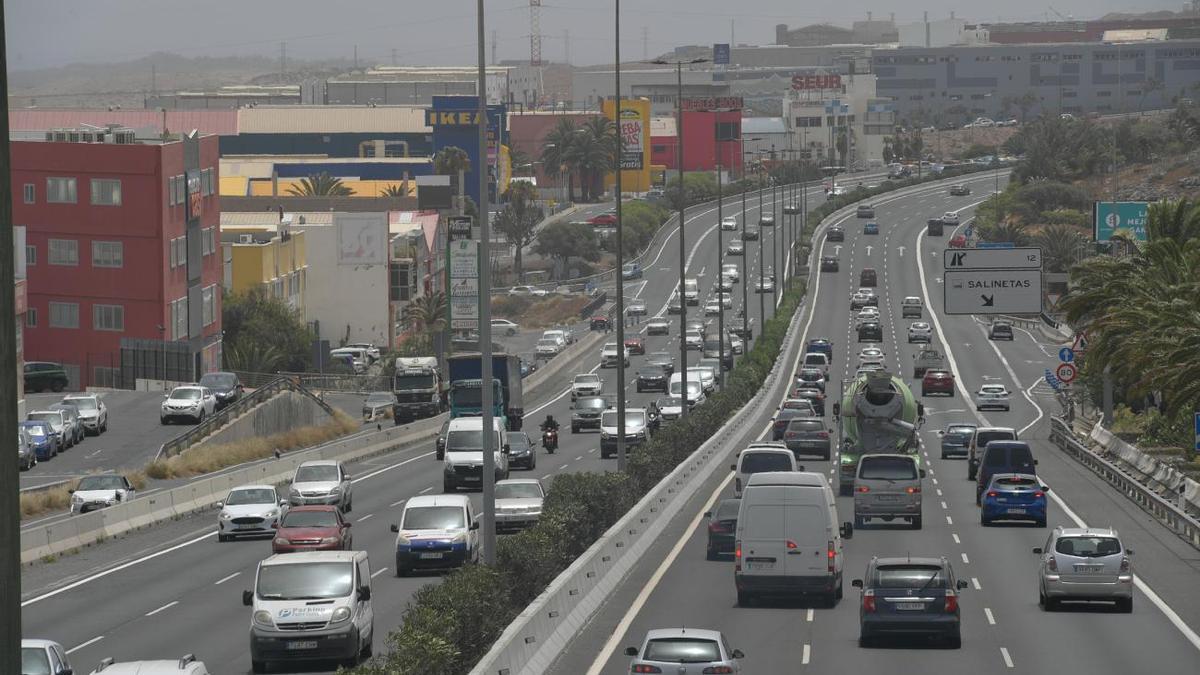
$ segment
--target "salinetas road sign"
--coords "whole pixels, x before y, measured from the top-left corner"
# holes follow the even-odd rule
[[[944,271],[943,276],[944,310],[946,314],[1036,314],[1042,312],[1042,257],[1040,248],[1003,248],[975,249],[948,249],[943,252]]]
[[[1042,269],[1041,248],[1001,248],[977,249],[946,249],[943,254],[944,270],[1007,269]]]

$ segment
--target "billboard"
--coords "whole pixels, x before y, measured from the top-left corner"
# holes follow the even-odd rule
[[[791,84],[791,88],[796,91],[811,91],[816,90],[839,89],[842,87],[842,79],[840,74],[797,74],[792,77]]]
[[[646,192],[649,188],[650,145],[649,141],[650,127],[650,100],[640,99],[622,99],[619,120],[614,114],[614,100],[606,99],[603,103],[604,114],[611,120],[616,118],[622,143],[622,151],[620,157],[620,164],[622,171],[622,190],[634,192]],[[610,174],[605,180],[606,185],[612,184],[616,178]]]
[[[638,170],[643,168],[644,161],[643,157],[644,149],[645,125],[638,111],[622,108],[620,115],[620,134],[622,142],[620,160],[622,169],[633,170]]]
[[[359,266],[376,265],[386,265],[388,261],[388,247],[387,243],[388,225],[386,214],[341,214],[335,218],[338,241],[338,264]]]
[[[1136,241],[1146,241],[1147,237],[1145,229],[1149,202],[1105,202],[1099,201],[1094,203],[1093,211],[1094,229],[1094,239],[1098,242],[1110,241],[1114,233],[1118,230],[1131,230]]]
[[[730,44],[726,43],[715,43],[713,46],[713,65],[730,65]]]
[[[479,181],[477,171],[483,168],[489,177],[488,184],[488,197],[493,204],[496,200],[496,166],[499,161],[499,147],[508,143],[505,120],[506,108],[502,105],[487,105],[487,118],[486,147],[481,149],[479,145],[477,100],[476,96],[433,96],[430,108],[426,113],[425,121],[432,130],[434,153],[451,146],[461,148],[467,153],[471,168],[465,175],[465,193],[478,203],[479,199]]]

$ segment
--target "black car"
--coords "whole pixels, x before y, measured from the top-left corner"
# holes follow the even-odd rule
[[[644,391],[658,391],[667,392],[668,388],[669,375],[665,369],[659,366],[651,365],[646,365],[637,370],[636,390],[639,394]]]
[[[1011,324],[1001,322],[994,322],[990,327],[988,336],[990,340],[1006,340],[1011,341],[1015,338]]]
[[[831,362],[833,358],[833,343],[830,339],[822,337],[816,337],[808,340],[806,344],[806,353],[822,353],[826,355]]]
[[[760,227],[773,227],[775,224],[775,220],[774,216],[769,215],[765,215],[760,217],[759,224]]]
[[[715,510],[706,512],[705,516],[709,518],[707,542],[707,560],[718,560],[722,554],[734,554],[735,544],[735,536],[740,505],[740,499],[725,499],[720,502]]]
[[[199,380],[199,384],[208,388],[213,391],[216,401],[216,408],[219,410],[240,399],[244,391],[244,387],[235,373],[229,372],[213,372],[204,374]]]
[[[746,241],[751,241],[759,239],[759,233],[757,229],[747,228],[742,238]]]
[[[654,352],[647,355],[646,360],[647,365],[658,367],[663,369],[668,377],[674,373],[674,363],[672,355],[666,352]]]
[[[862,205],[859,205],[856,210],[856,218],[875,218],[875,209],[873,205],[866,204]]]
[[[786,430],[791,419],[801,415],[802,411],[790,408],[782,408],[776,414],[772,427],[772,441],[779,441],[783,440]]]
[[[509,448],[508,459],[510,468],[519,466],[531,470],[536,468],[536,452],[532,442],[528,435],[524,431],[505,432],[505,441]]]
[[[584,396],[578,398],[573,404],[571,412],[571,433],[576,433],[583,429],[600,429],[601,413],[609,407],[606,397],[600,396]]]
[[[783,205],[783,213],[786,215],[796,215],[801,213],[801,204],[795,202],[791,202]]]
[[[821,272],[839,272],[839,260],[837,257],[829,256],[822,256],[820,263]]]
[[[916,635],[942,638],[953,648],[961,648],[959,592],[967,587],[967,582],[956,578],[946,557],[904,557],[872,558],[864,578],[852,580],[852,586],[861,589],[859,647],[870,647],[877,638],[885,635],[908,636]]]
[[[64,367],[59,363],[30,361],[24,363],[24,391],[34,393],[49,390],[55,392],[60,392],[67,387],[69,381]]]
[[[830,241],[845,242],[845,229],[840,225],[831,225],[827,231],[827,240]]]
[[[859,342],[883,342],[883,335],[882,326],[876,322],[867,322],[860,325],[857,332]]]

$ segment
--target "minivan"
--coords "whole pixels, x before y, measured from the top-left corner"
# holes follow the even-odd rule
[[[699,289],[698,280],[694,278],[684,278],[683,295],[687,305],[699,305]]]
[[[860,273],[860,281],[859,285],[865,287],[877,287],[877,273],[875,269],[871,268],[864,268]]]
[[[260,562],[256,572],[254,589],[243,591],[243,604],[253,608],[250,624],[250,647],[253,673],[266,673],[273,662],[336,660],[354,663],[372,654],[374,619],[371,601],[371,572],[367,553],[363,551],[315,551],[273,555]]]
[[[478,535],[479,526],[469,497],[465,495],[420,495],[409,499],[405,504],[399,524],[392,524],[390,530],[396,534],[395,549],[395,573],[397,577],[405,576],[415,569],[441,569],[460,566],[477,560],[479,552]]]
[[[690,372],[686,373],[687,377],[686,388],[686,400],[690,408],[703,402],[705,397],[700,375],[694,368]],[[685,373],[678,372],[671,375],[668,386],[670,395],[683,397],[684,387],[683,377]]]
[[[1009,473],[1035,475],[1037,461],[1033,456],[1030,446],[1024,441],[1011,440],[995,441],[988,442],[981,454],[976,486],[975,506],[980,506],[982,493],[990,483],[993,475],[999,473]]]
[[[888,523],[901,518],[910,523],[913,529],[922,529],[922,481],[926,472],[918,467],[916,456],[900,454],[871,454],[860,457],[854,484],[854,527],[862,527],[868,519],[879,518]]]
[[[752,474],[768,471],[797,471],[802,470],[797,464],[793,453],[782,443],[756,443],[739,452],[736,462],[729,468],[735,472],[734,483],[734,492],[736,497],[741,498],[744,487]]]
[[[988,443],[992,441],[1014,441],[1019,439],[1014,429],[1006,427],[980,427],[976,431],[971,441],[968,451],[968,480],[975,481],[982,454]]]
[[[749,606],[759,596],[777,597],[781,595],[819,595],[827,607],[833,607],[843,595],[842,579],[844,558],[842,539],[852,537],[853,527],[848,521],[839,527],[834,495],[824,474],[812,472],[762,472],[751,475],[744,488],[737,523],[735,545],[735,582],[738,606]]]
[[[443,477],[443,492],[453,493],[460,487],[482,489],[483,463],[483,417],[464,417],[451,420],[447,430],[444,454]],[[504,445],[504,431],[501,420],[493,417],[493,439],[494,473],[496,481],[508,478],[507,449]]]

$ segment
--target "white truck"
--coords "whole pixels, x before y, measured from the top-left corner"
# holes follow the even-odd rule
[[[395,371],[393,379],[393,391],[397,398],[396,422],[434,416],[440,414],[444,408],[444,388],[436,357],[398,357],[395,361]]]

